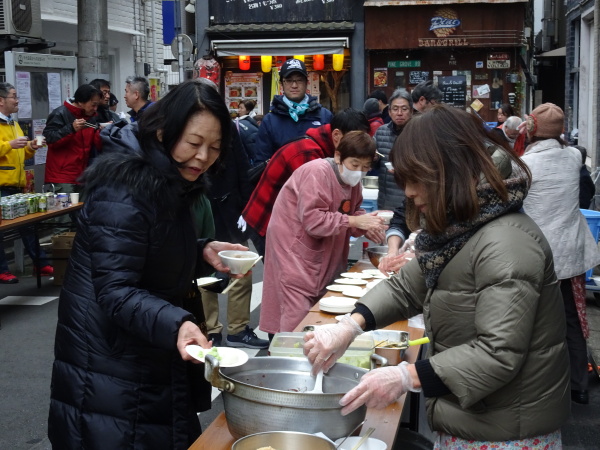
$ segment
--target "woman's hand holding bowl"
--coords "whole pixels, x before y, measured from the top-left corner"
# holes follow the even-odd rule
[[[387,274],[391,272],[397,273],[402,267],[415,257],[415,254],[410,252],[405,252],[394,256],[387,255],[380,259],[380,262],[378,268],[382,273]]]
[[[201,362],[189,355],[185,348],[188,345],[198,345],[203,348],[211,348],[212,346],[196,324],[190,321],[184,321],[179,329],[177,340],[177,348],[183,360],[190,361],[197,363]]]
[[[211,241],[203,249],[203,259],[217,270],[217,271],[225,273],[230,273],[230,269],[223,264],[218,253],[225,250],[231,250],[248,251],[248,248],[240,244],[232,244],[227,242]],[[239,274],[235,275],[231,274],[231,278],[241,278],[247,274]]]
[[[377,216],[377,212],[372,212],[374,213],[369,213],[352,216],[349,216],[351,226],[367,231],[384,231],[388,228],[384,224],[384,219]]]

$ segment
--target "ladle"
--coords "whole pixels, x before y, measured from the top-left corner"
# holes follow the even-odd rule
[[[346,440],[348,437],[352,436],[353,433],[366,422],[366,419],[365,419],[353,428],[350,432],[340,443],[336,445],[336,449],[339,449]]]
[[[316,376],[314,388],[310,391],[307,392],[309,393],[323,393],[323,378],[324,374],[322,369],[317,374]]]

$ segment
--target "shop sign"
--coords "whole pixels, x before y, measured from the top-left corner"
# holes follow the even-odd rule
[[[436,39],[418,38],[418,46],[421,47],[465,47],[470,45],[466,38],[454,38],[440,39]]]
[[[488,55],[487,64],[487,69],[510,69],[510,55],[507,53],[493,53]]]
[[[458,19],[458,14],[451,8],[444,7],[435,11],[434,15],[431,19],[431,23],[429,31],[433,31],[437,38],[443,38],[448,36],[453,33],[461,24],[461,20]]]
[[[421,67],[421,61],[419,60],[408,60],[406,61],[388,61],[388,68],[416,68]]]

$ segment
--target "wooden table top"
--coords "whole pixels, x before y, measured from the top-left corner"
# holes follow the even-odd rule
[[[28,225],[46,220],[72,212],[81,209],[83,206],[83,201],[66,208],[30,214],[9,220],[3,219],[0,224],[0,232],[6,231],[26,225]]]
[[[394,441],[397,430],[400,425],[400,420],[406,394],[400,400],[381,410],[367,409],[366,421],[362,427],[362,432],[370,427],[376,428],[371,437],[385,441],[389,449],[393,448]],[[201,435],[188,450],[229,450],[236,440],[229,431],[224,411],[203,431]],[[300,331],[307,325],[320,325],[330,323],[336,323],[335,315],[319,311],[318,302],[309,312],[301,323],[297,326],[295,331]],[[405,320],[394,323],[384,329],[409,331],[411,341],[423,337],[424,330],[407,326],[409,322]],[[411,363],[415,363],[421,346],[413,346],[406,349],[405,360]],[[373,269],[373,265],[367,262],[358,261],[350,271],[359,272],[365,269]],[[329,291],[324,297],[339,296],[343,294]]]

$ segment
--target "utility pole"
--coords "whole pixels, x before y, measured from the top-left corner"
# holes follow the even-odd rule
[[[108,68],[108,43],[107,39],[108,35],[107,0],[77,0],[78,34],[78,55],[77,64],[79,85],[88,83],[96,78],[109,79]]]

